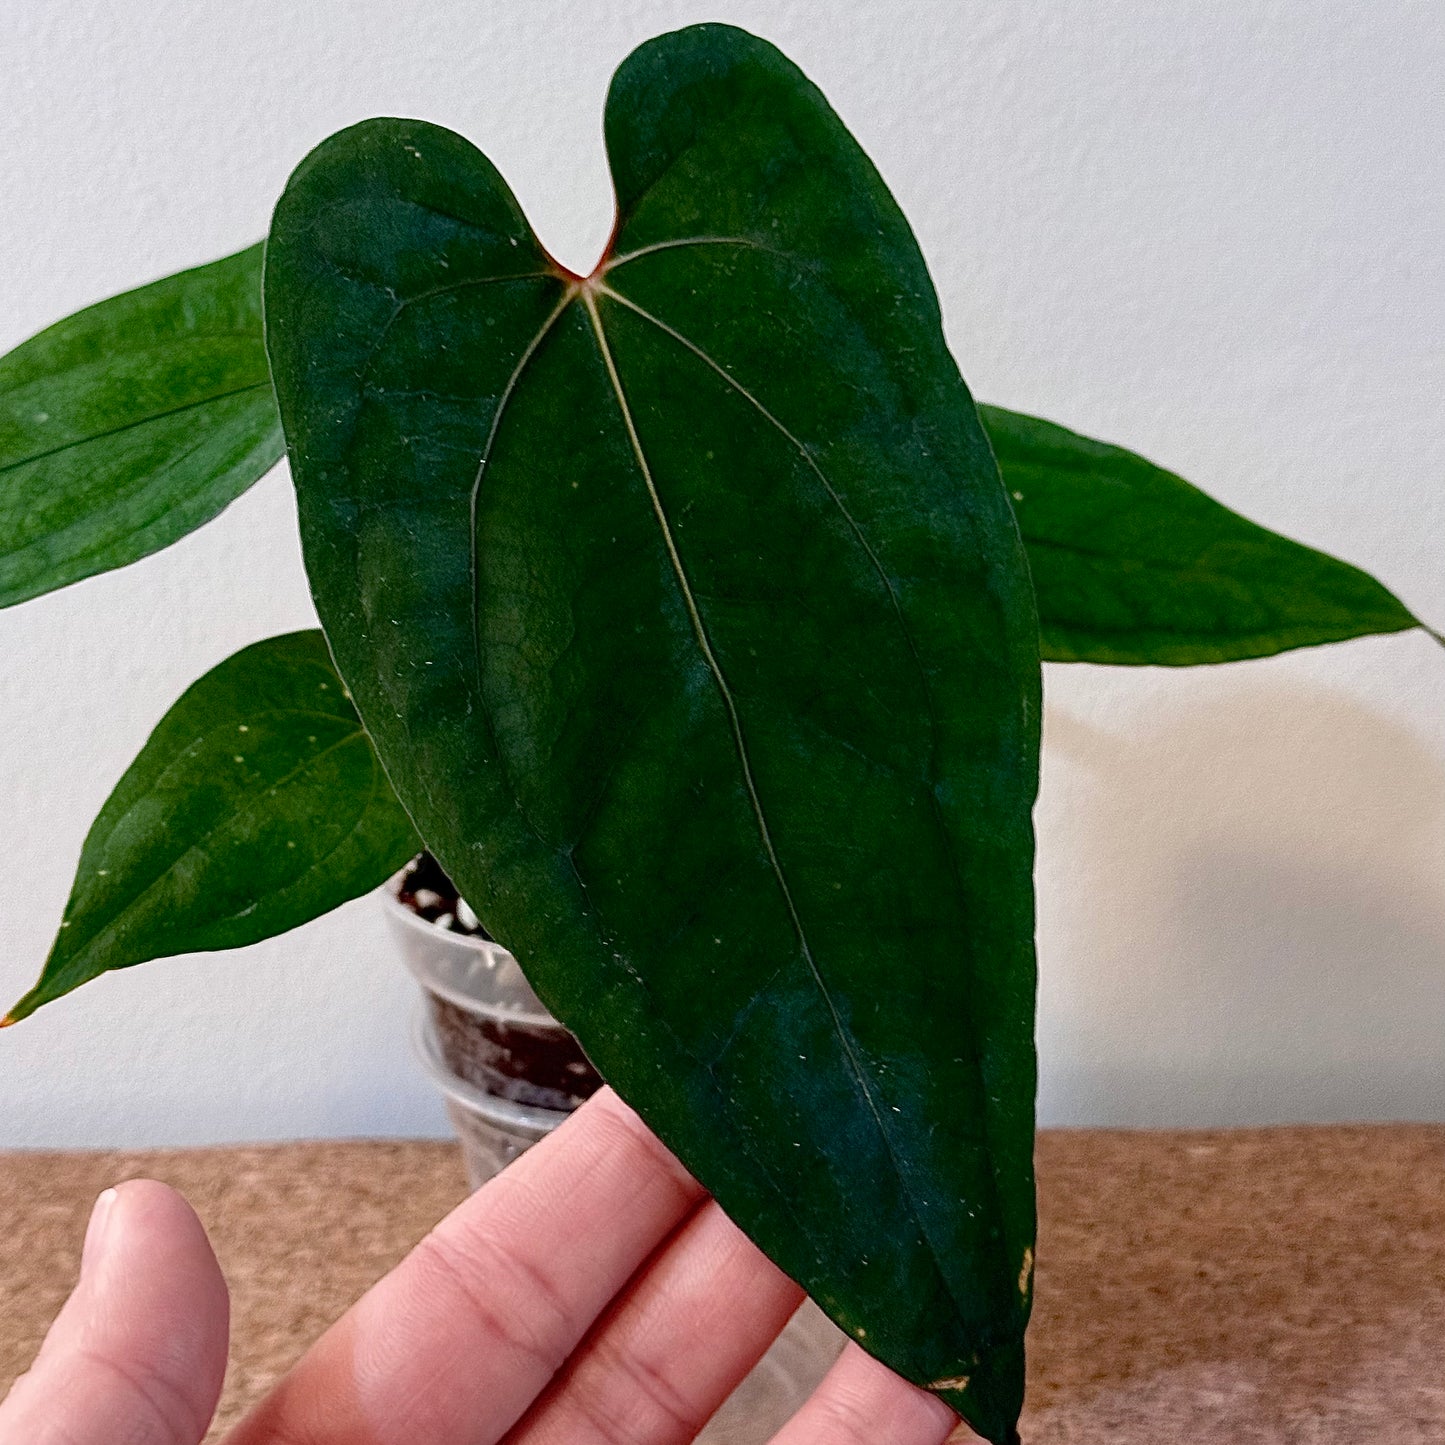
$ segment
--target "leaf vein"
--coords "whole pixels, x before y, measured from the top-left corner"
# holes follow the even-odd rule
[[[0,463],[0,475],[91,443],[114,437],[161,420],[254,391],[264,389],[269,390],[272,384],[267,380],[223,391],[127,422],[112,428],[70,441],[31,455]]]
[[[527,367],[577,293],[574,287],[568,287],[520,356],[499,397],[479,459],[469,498],[469,572],[471,587],[471,614],[474,660],[479,700],[481,695],[482,653],[481,630],[481,576],[478,529],[479,506],[482,486],[505,412]],[[482,709],[492,731],[490,714]],[[494,749],[501,760],[493,735]]]
[[[65,967],[71,970],[77,962],[93,953],[99,942],[113,934],[148,895],[174,873],[185,860],[196,854],[208,855],[209,846],[215,838],[250,820],[261,805],[263,798],[287,786],[332,753],[359,739],[369,743],[360,727],[355,725],[341,738],[310,755],[287,773],[266,787],[261,797],[252,797],[242,808],[228,813],[204,831],[141,888],[95,933],[70,957]],[[124,817],[110,831],[108,837],[113,837]]]
[[[936,715],[930,679],[890,575],[835,487],[803,443],[752,392],[703,349],[680,332],[618,292],[602,284],[599,290],[666,334],[709,367],[750,404],[796,450],[841,514],[885,589],[916,668],[928,707],[932,757],[936,759]],[[747,762],[738,720],[727,687],[706,643],[701,624],[694,607],[694,623],[727,700],[748,785],[770,859],[776,871],[809,966],[827,1005],[859,1087],[871,1110],[922,1236],[931,1241],[930,1233],[915,1202],[887,1120],[870,1087],[849,1032],[845,1028],[812,955],[773,847]],[[955,885],[962,893],[962,876],[934,785],[925,789],[931,815],[937,823]],[[976,1036],[967,1030],[970,1056],[982,1090],[987,1088]],[[989,1171],[996,1213],[1003,1213],[996,1175]],[[601,339],[601,321],[589,299],[594,325]],[[625,407],[620,384],[609,361],[620,403]],[[634,448],[645,471],[646,465],[634,433]],[[940,1270],[946,1291],[953,1295],[953,1285]],[[743,1026],[741,1018],[729,1039],[729,1045]],[[988,1114],[984,1110],[983,1126],[988,1129]],[[930,761],[929,780],[937,770]],[[687,586],[676,560],[679,579]]]
[[[768,862],[780,889],[805,962],[823,1000],[857,1090],[872,1115],[880,1137],[896,1171],[922,1234],[929,1237],[906,1183],[907,1176],[857,1050],[818,965],[776,849],[757,788],[736,702],[711,644],[639,436],[593,296],[589,291],[582,294],[638,466],[642,475],[698,645],[721,695],[751,806]]]
[[[766,252],[786,258],[786,254],[749,237],[715,236],[696,236],[662,241],[643,246],[633,251],[614,257],[601,269],[604,274],[645,256],[663,251],[710,245],[733,245]]]

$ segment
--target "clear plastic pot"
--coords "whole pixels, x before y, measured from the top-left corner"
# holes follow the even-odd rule
[[[382,891],[387,918],[408,966],[423,989],[437,1047],[448,1068],[458,1078],[500,1098],[545,1109],[571,1110],[587,1099],[601,1082],[570,1033],[549,1013],[528,984],[514,955],[497,943],[452,931],[426,920],[397,900],[398,875]]]
[[[567,1118],[571,1110],[551,1109],[525,1104],[493,1094],[458,1076],[448,1065],[438,1042],[429,1011],[423,1003],[413,1019],[413,1045],[418,1058],[443,1096],[446,1111],[461,1144],[465,1170],[472,1189],[477,1189]]]

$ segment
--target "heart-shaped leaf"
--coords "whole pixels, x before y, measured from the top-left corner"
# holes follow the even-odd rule
[[[377,886],[420,846],[334,671],[321,633],[311,630],[269,639],[235,653],[192,685],[165,716],[110,796],[87,836],[60,932],[39,981],[3,1021],[11,1024],[104,972],[179,953],[237,947],[285,932]]]
[[[1422,625],[1383,585],[1360,569],[1270,531],[1233,512],[1181,478],[1120,447],[1094,441],[1057,425],[997,407],[980,407],[1027,546],[1037,598],[1043,658],[1050,661],[1126,664],[1197,665],[1270,655],[1290,649]]]
[[[584,282],[548,259],[492,165],[457,135],[419,121],[371,121],[333,137],[300,165],[275,213],[265,276],[268,344],[298,492],[308,570],[329,641],[392,779],[429,846],[599,1065],[747,1231],[864,1345],[908,1377],[937,1390],[991,1440],[1008,1438],[1020,1405],[1033,1238],[1032,835],[1038,716],[1036,625],[1022,550],[982,429],[942,337],[935,295],[912,236],[881,180],[816,89],[773,48],[738,31],[709,25],[664,37],[636,51],[613,79],[605,125],[620,214],[606,262]]]
[[[261,332],[260,245],[100,303],[58,322],[0,359],[0,606],[7,606],[137,560],[170,544],[214,517],[277,462],[283,449]]]

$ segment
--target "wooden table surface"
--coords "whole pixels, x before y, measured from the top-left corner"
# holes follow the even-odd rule
[[[1170,1445],[1174,1442],[1269,1442],[1273,1445],[1438,1445],[1445,1440],[1445,1126],[1374,1126],[1207,1132],[1052,1131],[1038,1141],[1041,1223],[1025,1441],[1030,1445]],[[234,1293],[232,1361],[218,1427],[232,1421],[339,1311],[406,1251],[465,1191],[455,1148],[439,1143],[354,1142],[156,1152],[0,1153],[0,1393],[25,1367],[74,1279],[87,1211],[102,1187],[138,1174],[163,1179],[187,1194],[208,1226]]]

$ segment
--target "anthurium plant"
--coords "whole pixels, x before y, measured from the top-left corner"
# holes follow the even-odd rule
[[[974,404],[945,345],[935,293],[914,237],[881,178],[817,89],[773,47],[735,28],[702,25],[646,43],[615,74],[604,115],[617,223],[592,274],[575,276],[546,254],[497,170],[467,139],[423,121],[373,119],[325,140],[291,176],[265,243],[68,317],[0,360],[0,603],[14,604],[156,551],[212,518],[286,453],[297,492],[304,558],[322,629],[256,642],[197,681],[164,718],[93,824],[52,954],[10,1023],[101,973],[164,955],[241,946],[296,926],[377,885],[424,844],[596,1063],[738,1222],[865,1349],[943,1398],[989,1441],[1016,1439],[1035,1248],[1033,845],[1042,659],[1173,666],[1218,662],[1421,625],[1388,590],[1357,569],[1254,525],[1143,458],[1029,416]]]

